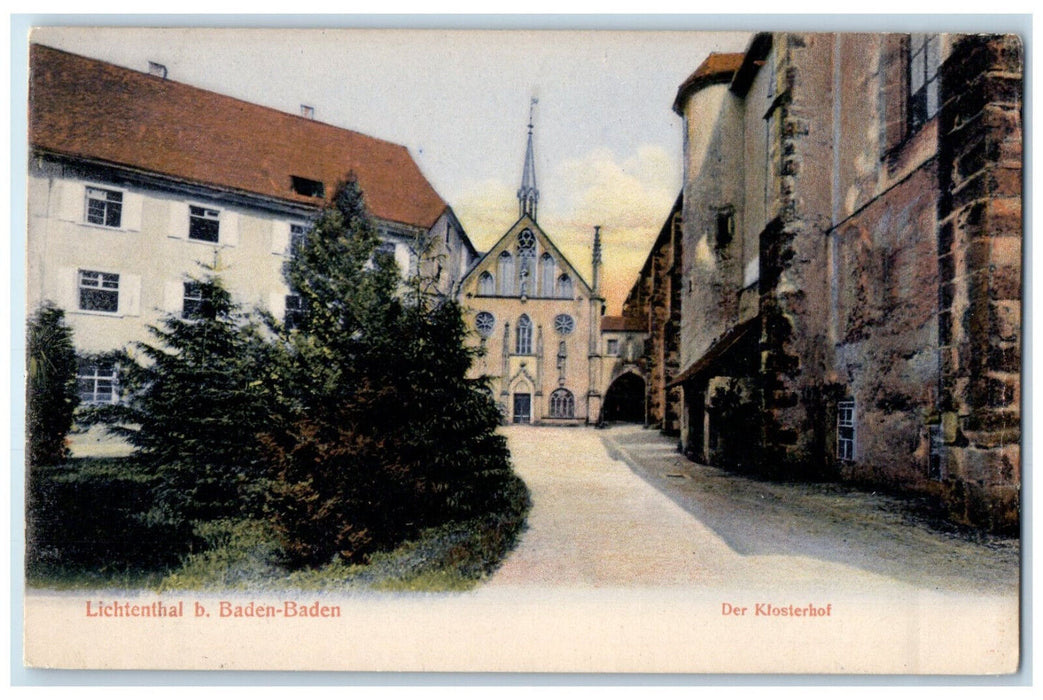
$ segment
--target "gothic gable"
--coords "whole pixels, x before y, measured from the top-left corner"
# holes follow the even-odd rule
[[[590,298],[592,291],[573,266],[531,217],[524,215],[516,222],[470,271],[460,285],[464,295],[471,297],[482,296],[544,298]]]

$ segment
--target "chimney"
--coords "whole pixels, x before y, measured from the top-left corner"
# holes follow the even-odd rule
[[[162,79],[166,79],[167,75],[167,69],[165,65],[151,61],[148,61],[148,73],[151,75],[156,76]]]

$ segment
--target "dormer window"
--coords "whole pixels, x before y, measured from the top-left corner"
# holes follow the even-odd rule
[[[297,194],[308,197],[321,198],[325,196],[324,186],[322,182],[298,176],[291,176],[291,189]]]

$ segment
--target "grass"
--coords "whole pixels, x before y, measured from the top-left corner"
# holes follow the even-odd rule
[[[36,472],[30,484],[30,511],[26,520],[33,535],[27,544],[27,584],[33,587],[65,589],[151,589],[159,591],[274,590],[295,589],[332,592],[358,590],[407,591],[461,591],[471,589],[492,574],[514,546],[524,526],[530,503],[527,486],[511,473],[498,494],[496,510],[422,531],[415,538],[387,551],[375,553],[364,566],[334,562],[316,569],[287,571],[276,534],[266,522],[258,520],[224,520],[196,524],[192,533],[178,532],[155,522],[147,511],[147,493],[151,479],[137,471],[129,459],[76,459],[65,465]]]

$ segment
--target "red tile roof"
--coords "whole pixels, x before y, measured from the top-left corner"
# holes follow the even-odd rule
[[[711,53],[689,77],[679,86],[677,95],[672,108],[678,114],[682,114],[682,104],[688,95],[708,85],[730,81],[735,72],[739,69],[743,62],[746,53]]]
[[[601,319],[601,328],[602,332],[647,332],[647,322],[644,320],[621,316],[603,316]]]
[[[363,189],[370,212],[378,218],[427,228],[434,224],[447,205],[429,184],[404,146],[155,76],[36,44],[31,47],[29,133],[32,148],[153,172],[196,183],[308,204],[318,204],[316,199],[295,193],[291,188],[291,175],[323,182],[327,197],[350,170],[355,173]]]

